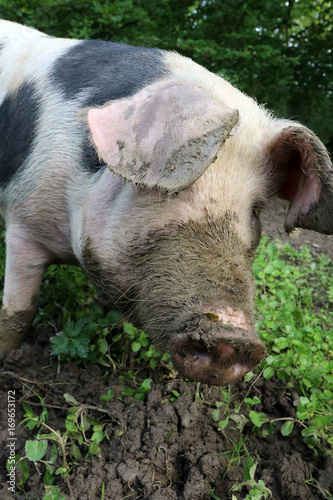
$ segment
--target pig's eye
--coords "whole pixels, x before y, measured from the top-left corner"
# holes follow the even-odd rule
[[[258,205],[254,205],[252,208],[252,215],[251,213],[252,218],[256,220],[259,219],[262,208],[263,207],[258,204]]]
[[[252,208],[251,218],[252,238],[252,246],[254,249],[258,246],[261,234],[261,229],[260,214],[263,207],[262,205],[258,203],[259,204],[254,204]]]

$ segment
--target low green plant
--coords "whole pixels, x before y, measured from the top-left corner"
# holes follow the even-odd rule
[[[214,421],[218,422],[218,430],[223,432],[223,430],[227,427],[229,423],[235,425],[238,430],[242,432],[245,425],[249,422],[249,418],[246,416],[242,410],[242,406],[236,401],[232,401],[231,386],[230,384],[226,390],[221,390],[222,401],[215,401],[216,408],[212,412],[212,417]]]
[[[300,252],[295,250],[289,245],[282,245],[278,242],[268,242],[266,238],[261,243],[253,268],[258,291],[256,303],[258,318],[257,326],[262,339],[271,353],[262,364],[263,377],[267,379],[274,375],[285,382],[288,387],[296,389],[300,396],[297,405],[297,418],[286,421],[281,428],[282,435],[287,436],[292,432],[295,423],[303,426],[302,434],[306,443],[311,447],[323,446],[327,452],[332,453],[333,443],[333,290],[332,261],[324,255],[315,256],[304,246]],[[266,416],[252,411],[249,416],[255,426],[260,427],[265,422]]]
[[[113,400],[114,396],[114,394],[112,390],[110,388],[107,392],[107,394],[103,395],[100,396],[99,399],[102,403],[106,403]]]
[[[50,339],[52,345],[51,354],[59,356],[62,360],[67,361],[72,360],[78,363],[83,362],[86,364],[100,363],[109,366],[111,360],[108,354],[109,344],[107,337],[114,326],[121,318],[121,314],[115,311],[110,311],[104,314],[101,308],[95,304],[92,304],[86,316],[75,321],[71,320],[67,322],[62,330],[55,336]]]
[[[24,418],[19,425],[23,425],[30,429],[37,431],[34,439],[25,441],[25,456],[16,455],[16,466],[22,470],[22,477],[18,486],[23,489],[30,476],[26,461],[33,462],[38,473],[42,476],[41,466],[44,467],[43,481],[45,488],[45,493],[43,500],[54,500],[63,498],[56,486],[53,486],[57,476],[61,476],[65,480],[69,475],[73,466],[79,461],[91,458],[100,452],[99,444],[109,438],[104,431],[104,424],[88,415],[88,407],[79,403],[74,397],[68,394],[64,394],[65,401],[70,404],[65,421],[65,431],[56,430],[48,423],[49,417],[43,399],[35,393],[43,407],[40,415],[36,415],[30,405],[23,401],[22,405],[25,411]]]
[[[43,497],[43,500],[66,500],[66,496],[62,495],[60,490],[58,486],[46,485],[44,485],[45,490],[46,492]]]
[[[238,441],[234,441],[232,438],[228,437],[228,441],[231,445],[231,449],[221,454],[226,457],[227,461],[227,468],[224,474],[224,478],[228,473],[232,469],[237,468],[245,458],[249,456],[249,452],[246,446],[247,439],[249,438],[245,437],[241,433]]]
[[[145,399],[146,394],[151,390],[151,387],[152,379],[149,378],[144,380],[143,381],[139,387],[135,388],[127,387],[122,391],[122,395],[126,396],[130,396],[141,401]]]
[[[168,353],[161,354],[149,340],[147,334],[143,331],[135,327],[130,323],[123,321],[123,329],[129,341],[131,348],[132,352],[137,353],[137,355],[135,359],[135,363],[139,366],[143,364],[149,364],[151,369],[155,369],[158,363],[164,364],[169,361],[170,357]],[[173,366],[169,366],[170,369]]]
[[[232,486],[231,491],[233,492],[237,492],[241,490],[245,487],[249,489],[248,495],[243,500],[266,500],[272,498],[272,493],[266,486],[263,480],[259,479],[258,482],[255,478],[255,474],[258,462],[255,462],[252,457],[248,455],[243,468],[244,477],[245,481],[241,483],[237,483]],[[236,495],[232,494],[232,500],[238,500]]]

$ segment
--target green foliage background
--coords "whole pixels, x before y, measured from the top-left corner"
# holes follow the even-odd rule
[[[246,93],[257,98],[259,103],[264,103],[278,115],[299,120],[314,130],[324,142],[333,144],[333,70],[332,57],[333,25],[333,2],[322,0],[259,0],[253,1],[225,0],[107,0],[0,0],[0,17],[33,26],[53,36],[100,39],[124,42],[136,45],[153,46],[177,51],[192,58],[212,71],[224,76]]]

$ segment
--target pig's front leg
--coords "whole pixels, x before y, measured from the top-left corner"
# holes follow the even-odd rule
[[[45,269],[50,262],[50,254],[43,248],[24,230],[20,226],[15,224],[8,227],[6,235],[6,264],[5,283],[2,303],[2,307],[0,311],[0,354],[5,354],[19,346],[32,323],[38,309],[39,295],[41,280]]]

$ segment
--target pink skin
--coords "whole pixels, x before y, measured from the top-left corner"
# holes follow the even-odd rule
[[[228,306],[214,313],[219,317],[219,319],[222,323],[227,325],[231,325],[238,328],[242,328],[244,330],[248,330],[249,326],[245,318],[244,312],[240,309],[233,309],[232,307]]]
[[[291,204],[286,219],[285,223],[286,227],[295,227],[297,219],[301,213],[306,214],[310,211],[311,206],[319,201],[322,189],[321,185],[317,179],[309,176],[308,175],[307,179],[303,173],[303,177],[305,181],[303,187],[299,190]]]

